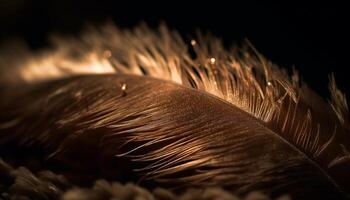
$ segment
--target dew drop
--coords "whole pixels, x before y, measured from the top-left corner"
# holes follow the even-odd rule
[[[215,64],[216,60],[213,56],[211,59],[210,57],[210,62],[211,64]]]
[[[122,96],[126,96],[126,91],[127,87],[126,83],[123,83],[121,84]]]
[[[124,92],[127,88],[127,86],[124,82],[121,86],[121,88]]]
[[[194,46],[197,44],[196,40],[192,39],[191,41],[191,45]]]

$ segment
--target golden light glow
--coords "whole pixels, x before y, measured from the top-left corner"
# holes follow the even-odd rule
[[[254,116],[264,121],[270,121],[278,110],[279,102],[275,99],[279,99],[287,94],[293,94],[297,92],[292,88],[295,84],[285,79],[282,72],[269,65],[262,65],[260,59],[250,58],[246,61],[224,49],[214,38],[207,40],[201,40],[201,45],[194,39],[190,39],[190,45],[196,46],[195,59],[188,53],[188,44],[181,40],[178,35],[168,31],[158,33],[146,28],[139,27],[132,31],[123,32],[114,27],[107,27],[101,31],[89,32],[80,40],[74,41],[63,39],[58,39],[54,50],[43,51],[39,54],[30,54],[26,60],[23,59],[22,64],[16,64],[15,68],[17,77],[8,77],[13,81],[19,80],[30,82],[66,77],[78,74],[91,74],[112,73],[144,75],[174,82],[208,92],[231,103]],[[276,87],[272,84],[277,80],[282,83],[283,88]],[[127,84],[119,84],[122,91],[127,91]],[[251,70],[256,68],[255,72],[265,72],[256,76]],[[165,26],[160,30],[167,30]],[[221,62],[218,62],[219,57]]]

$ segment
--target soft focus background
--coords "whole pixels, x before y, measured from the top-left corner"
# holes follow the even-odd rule
[[[290,68],[294,66],[301,72],[303,79],[313,88],[324,96],[328,95],[327,85],[328,81],[328,74],[334,71],[339,87],[350,96],[350,78],[347,70],[350,61],[348,53],[349,33],[349,11],[348,6],[334,2],[310,4],[293,4],[282,1],[278,4],[255,2],[240,3],[234,2],[204,1],[196,2],[164,1],[157,3],[151,3],[147,1],[108,1],[104,0],[94,1],[83,0],[79,1],[67,0],[48,1],[22,0],[0,0],[0,43],[13,38],[22,39],[28,43],[31,48],[36,49],[44,47],[48,42],[49,33],[77,34],[88,24],[100,24],[111,20],[120,27],[132,27],[142,21],[147,22],[150,26],[155,27],[162,21],[166,22],[169,26],[178,30],[186,38],[194,34],[197,28],[206,31],[210,31],[215,35],[222,38],[227,46],[235,42],[239,44],[246,38],[250,40],[261,53],[274,62],[281,66]]]

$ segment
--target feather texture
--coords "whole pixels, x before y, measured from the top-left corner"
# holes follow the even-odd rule
[[[166,184],[171,187],[202,186],[222,185],[238,192],[261,189],[278,194],[288,191],[300,198],[314,197],[315,193],[325,199],[346,196],[350,179],[346,172],[349,166],[349,134],[348,111],[345,96],[337,88],[333,77],[330,86],[332,98],[329,105],[300,81],[296,71],[290,78],[287,72],[270,63],[249,44],[241,49],[225,50],[219,39],[199,34],[189,47],[177,33],[161,26],[158,32],[151,31],[144,25],[131,30],[120,30],[110,26],[100,30],[91,30],[79,39],[58,40],[54,50],[28,56],[23,63],[12,61],[16,65],[2,79],[5,86],[2,90],[6,98],[1,100],[1,112],[0,133],[1,156],[10,156],[19,149],[36,150],[47,165],[62,165],[68,177],[74,178],[74,173],[91,174],[98,171],[97,176],[111,177],[123,179],[134,179],[144,183],[154,182]],[[1,63],[12,63],[3,55]],[[13,88],[21,86],[18,91]],[[80,174],[76,179],[82,179]],[[100,73],[110,75],[96,75]],[[95,74],[85,76],[81,74]]]

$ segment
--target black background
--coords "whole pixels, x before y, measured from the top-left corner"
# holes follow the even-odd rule
[[[122,27],[132,27],[142,21],[147,22],[150,26],[155,27],[162,21],[166,22],[170,27],[179,30],[185,37],[195,33],[196,28],[211,32],[224,40],[225,44],[240,43],[246,38],[265,56],[281,66],[289,68],[293,66],[300,71],[304,81],[324,96],[328,96],[328,75],[334,71],[339,87],[350,95],[349,80],[347,70],[350,60],[348,45],[349,36],[347,30],[349,26],[348,14],[349,10],[347,5],[338,4],[334,2],[322,3],[318,2],[310,5],[281,2],[277,4],[258,2],[240,2],[234,1],[225,3],[217,1],[186,2],[174,1],[151,2],[139,1],[80,1],[66,0],[56,1],[12,0],[0,0],[0,40],[5,41],[12,37],[22,38],[34,49],[41,48],[46,45],[49,34],[55,32],[71,34],[77,33],[87,24],[100,24],[109,20]]]

